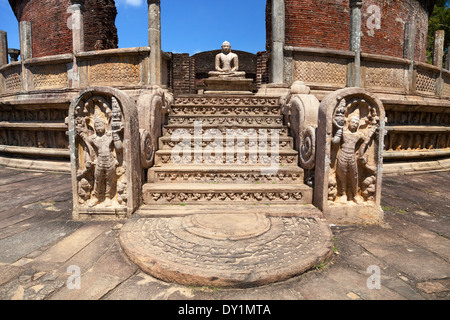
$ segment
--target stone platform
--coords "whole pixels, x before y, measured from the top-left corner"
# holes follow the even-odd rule
[[[251,94],[250,87],[253,81],[252,79],[243,78],[239,77],[211,77],[204,80],[205,86],[206,84],[205,94],[232,94],[234,95],[239,94],[246,95]]]
[[[232,214],[198,214],[161,218],[136,217],[125,224],[120,233],[120,243],[129,258],[145,272],[164,281],[193,286],[236,287],[249,287],[281,281],[300,274],[323,261],[331,255],[333,244],[331,231],[327,224],[319,218],[309,217],[270,217],[260,214],[236,213]]]

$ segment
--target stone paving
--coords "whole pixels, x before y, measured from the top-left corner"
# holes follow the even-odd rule
[[[246,299],[259,300],[376,300],[380,299],[411,300],[450,300],[450,196],[449,192],[450,176],[448,171],[410,175],[384,176],[382,205],[385,212],[385,223],[381,226],[332,226],[334,241],[332,256],[325,262],[317,265],[310,271],[285,281],[263,286],[243,289],[227,289],[212,287],[196,287],[167,283],[143,273],[124,253],[119,242],[119,233],[125,221],[75,221],[71,219],[72,198],[70,176],[66,174],[23,171],[0,167],[0,191],[2,195],[2,206],[0,210],[0,300],[76,299],[93,300],[103,299],[110,300],[242,300]]]

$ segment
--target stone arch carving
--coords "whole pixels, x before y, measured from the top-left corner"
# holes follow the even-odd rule
[[[95,87],[83,91],[71,104],[69,110],[69,132],[73,195],[73,215],[74,219],[86,218],[91,216],[106,217],[129,217],[136,210],[140,203],[141,175],[138,114],[134,101],[122,91],[108,87]]]
[[[357,88],[345,88],[337,91],[327,96],[320,105],[319,111],[315,176],[314,204],[322,210],[329,219],[344,223],[380,223],[382,218],[382,211],[380,206],[384,135],[385,113],[383,105],[377,97],[363,89]]]

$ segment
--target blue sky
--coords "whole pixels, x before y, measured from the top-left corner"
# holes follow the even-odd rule
[[[224,40],[230,41],[233,49],[245,51],[254,53],[265,50],[265,6],[266,0],[228,0],[224,1],[212,0],[161,0],[162,20],[162,47],[163,51],[194,54],[198,52],[219,49]],[[116,19],[116,26],[118,30],[120,48],[148,46],[147,33],[147,0],[116,0],[118,15]],[[7,0],[0,0],[0,29],[8,32],[8,43],[10,48],[19,48],[18,24]]]

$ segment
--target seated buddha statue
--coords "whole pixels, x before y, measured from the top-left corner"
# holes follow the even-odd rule
[[[210,77],[245,77],[246,73],[243,71],[238,71],[239,67],[239,63],[238,56],[234,53],[231,52],[231,46],[229,42],[225,41],[222,45],[222,52],[216,55],[215,62],[215,71],[210,71],[209,74]]]

